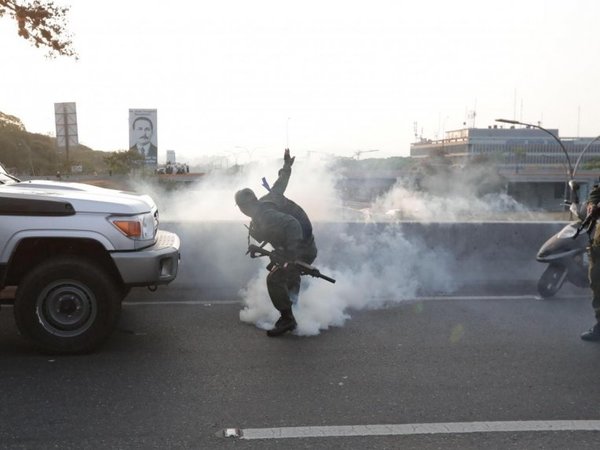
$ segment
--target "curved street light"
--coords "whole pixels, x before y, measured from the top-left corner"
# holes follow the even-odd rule
[[[574,175],[574,171],[567,151],[562,142],[555,134],[548,130],[538,125],[531,124],[509,119],[495,119],[496,122],[518,125],[528,126],[539,129],[547,133],[557,142],[564,153],[566,157],[568,168],[568,180],[572,180]]]

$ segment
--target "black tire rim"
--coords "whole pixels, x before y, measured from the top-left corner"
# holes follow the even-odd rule
[[[562,286],[567,275],[567,267],[557,266],[550,265],[544,272],[538,282],[538,291],[542,297],[549,297],[555,295]]]
[[[36,311],[39,322],[46,331],[54,335],[62,337],[71,337],[80,335],[90,328],[96,319],[98,313],[96,296],[85,284],[72,280],[62,280],[50,284],[41,291],[36,301]]]

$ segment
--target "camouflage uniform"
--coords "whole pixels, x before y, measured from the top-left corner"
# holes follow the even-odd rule
[[[300,259],[300,248],[302,241],[302,230],[298,221],[290,215],[281,212],[275,209],[272,204],[261,202],[257,212],[252,218],[252,227],[253,233],[271,244],[276,252],[289,261]],[[270,271],[267,280],[268,291],[274,306],[281,312],[291,309],[292,305],[292,299],[296,299],[300,285],[300,274],[294,267],[281,267],[269,264]]]
[[[284,196],[291,174],[291,165],[286,163],[279,171],[278,178],[271,188],[269,193],[259,199],[260,202],[272,204],[279,211],[290,215],[298,221],[302,229],[302,240],[299,245],[298,254],[298,258],[306,263],[311,264],[316,259],[317,253],[317,249],[314,240],[312,225],[305,211],[296,203]]]
[[[600,226],[596,225],[593,232],[593,237],[589,249],[589,277],[590,285],[593,295],[592,304],[597,322],[600,323]],[[600,203],[600,185],[595,185],[591,191],[588,198],[588,204],[596,204]]]
[[[279,172],[279,177],[272,187],[269,193],[259,199],[260,206],[258,214],[252,217],[250,229],[251,236],[259,242],[268,241],[274,249],[290,261],[299,260],[311,265],[317,255],[317,250],[312,231],[312,225],[305,211],[297,204],[284,196],[291,173],[291,164],[286,162]],[[267,278],[268,292],[275,307],[280,311],[289,310],[297,300],[300,288],[301,278],[298,270],[292,267],[282,268],[273,265]]]

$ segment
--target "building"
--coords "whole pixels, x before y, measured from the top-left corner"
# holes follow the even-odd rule
[[[167,164],[176,164],[176,154],[174,150],[167,150],[166,153],[166,160]]]
[[[581,197],[586,197],[590,187],[598,180],[600,170],[587,170],[585,164],[594,158],[600,158],[600,137],[561,138],[558,129],[549,129],[545,131],[534,126],[511,126],[507,127],[495,125],[487,128],[465,128],[446,132],[444,138],[440,140],[421,139],[410,146],[410,155],[414,158],[425,158],[435,156],[449,157],[454,165],[477,161],[492,167],[507,180],[507,192],[519,201],[529,206],[550,209],[561,209],[560,205],[565,196],[566,186],[570,173],[574,171],[574,177],[581,185]]]

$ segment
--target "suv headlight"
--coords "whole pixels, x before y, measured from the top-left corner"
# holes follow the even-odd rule
[[[109,221],[122,233],[129,238],[136,240],[149,240],[154,238],[156,229],[155,223],[155,219],[152,213],[147,213],[145,214],[141,214],[134,216],[113,216],[109,217]]]

